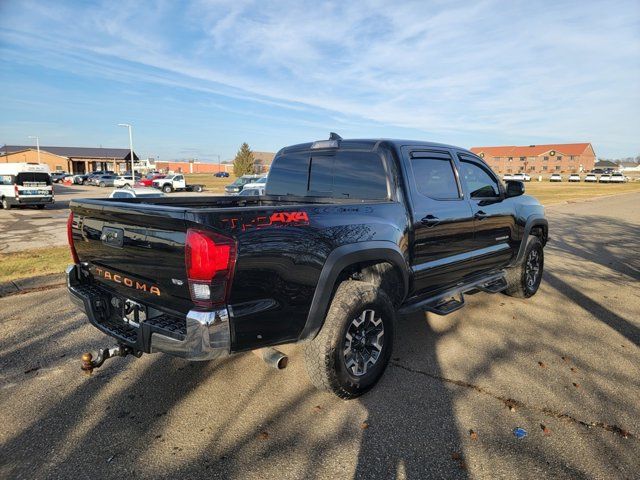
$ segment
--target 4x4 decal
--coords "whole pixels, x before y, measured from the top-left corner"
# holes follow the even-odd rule
[[[225,229],[245,231],[252,228],[261,229],[259,228],[309,225],[309,218],[307,212],[303,211],[285,211],[283,212],[275,212],[270,215],[259,215],[252,217],[234,217],[222,218],[221,221]]]

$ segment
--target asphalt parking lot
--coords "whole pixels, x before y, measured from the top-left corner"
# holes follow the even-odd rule
[[[314,390],[306,378],[300,346],[283,347],[290,356],[290,367],[280,373],[269,369],[252,354],[239,355],[220,362],[193,363],[158,355],[112,360],[89,377],[80,372],[80,353],[114,343],[92,327],[71,306],[63,288],[0,298],[0,423],[0,478],[13,478],[507,478],[637,478],[640,467],[640,215],[640,194],[635,193],[548,208],[551,238],[546,250],[546,270],[540,292],[530,300],[483,294],[468,296],[468,307],[445,317],[428,314],[401,318],[392,364],[376,389],[360,399],[346,402]],[[520,426],[528,435],[518,440],[512,431]]]
[[[47,205],[45,209],[39,211],[33,207],[7,210],[0,209],[0,251],[5,253],[23,250],[62,245],[67,244],[66,223],[69,213],[68,207],[71,199],[76,198],[107,198],[115,188],[111,187],[102,188],[95,186],[90,186],[54,184],[55,200],[54,205]],[[205,191],[204,193],[180,192],[179,195],[213,195]]]

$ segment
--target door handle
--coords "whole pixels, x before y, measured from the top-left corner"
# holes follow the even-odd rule
[[[478,220],[482,220],[488,217],[490,215],[485,212],[481,210],[480,210],[474,214],[474,218]]]
[[[421,222],[424,226],[429,227],[433,227],[439,224],[440,220],[435,216],[430,214],[421,219]]]

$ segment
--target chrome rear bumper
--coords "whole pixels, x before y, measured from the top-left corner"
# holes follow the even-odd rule
[[[68,290],[72,303],[85,313],[92,324],[105,333],[115,338],[120,342],[140,351],[149,353],[162,352],[190,360],[209,360],[230,355],[231,341],[229,315],[226,308],[218,309],[214,311],[189,311],[184,318],[171,317],[172,328],[169,336],[164,325],[168,323],[164,317],[161,323],[152,318],[142,321],[135,327],[121,319],[115,318],[113,314],[105,317],[104,310],[95,306],[109,304],[109,292],[102,287],[90,284],[88,279],[83,278],[77,265],[70,265],[66,270]]]

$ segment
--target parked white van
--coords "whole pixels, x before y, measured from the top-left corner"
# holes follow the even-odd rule
[[[44,208],[46,204],[54,204],[54,195],[50,173],[48,165],[29,163],[0,163],[0,203],[4,209],[9,209],[14,206],[33,205],[39,208]]]

